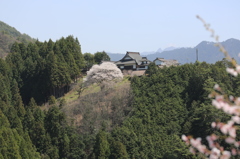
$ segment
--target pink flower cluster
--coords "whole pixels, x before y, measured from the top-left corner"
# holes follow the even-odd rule
[[[194,153],[198,152],[205,155],[205,156],[210,158],[211,159],[229,159],[231,156],[240,155],[240,150],[238,150],[238,149],[240,145],[240,141],[236,141],[236,128],[235,124],[240,124],[240,97],[236,98],[235,99],[232,95],[228,98],[225,97],[227,96],[222,95],[223,93],[220,87],[216,84],[213,89],[217,90],[209,96],[211,97],[215,96],[214,97],[216,98],[212,100],[212,105],[219,109],[223,110],[226,114],[228,114],[232,116],[230,120],[226,123],[220,122],[212,122],[211,127],[212,125],[212,128],[218,129],[226,136],[225,141],[226,143],[231,144],[234,148],[231,149],[231,151],[227,151],[216,141],[219,137],[214,134],[211,135],[206,137],[206,139],[208,142],[208,148],[207,146],[202,144],[201,141],[203,139],[199,138],[195,139],[190,136],[188,136],[182,135],[182,139],[186,144],[190,146],[190,152]],[[221,94],[217,93],[220,92]]]
[[[219,144],[215,142],[218,138],[217,136],[213,134],[214,135],[208,136],[206,138],[208,142],[209,146],[210,149],[207,148],[207,146],[202,144],[201,142],[201,138],[199,138],[195,139],[189,136],[182,135],[182,140],[186,142],[187,145],[191,145],[190,150],[191,153],[195,154],[196,152],[196,150],[201,153],[205,155],[205,156],[210,158],[211,159],[228,159],[232,156],[230,155],[236,155],[237,153],[236,149],[233,149],[236,151],[232,151],[232,152],[224,150],[224,148],[219,145]]]
[[[238,150],[238,149],[240,145],[240,141],[236,141],[236,128],[235,124],[240,124],[240,97],[236,98],[235,99],[232,95],[228,98],[222,94],[224,94],[219,86],[220,85],[215,84],[214,88],[216,91],[209,95],[210,98],[214,97],[216,98],[212,100],[212,105],[219,109],[223,110],[226,114],[228,114],[232,116],[230,120],[226,123],[218,122],[212,122],[211,126],[214,128],[218,129],[226,136],[225,141],[225,142],[234,146],[236,148],[232,148],[231,151],[227,151],[216,141],[219,137],[214,134],[206,137],[207,142],[208,140],[208,145],[209,149],[208,150],[207,146],[201,144],[201,138],[194,139],[190,136],[188,136],[182,135],[182,140],[187,143],[186,144],[190,146],[190,152],[195,153],[196,150],[201,153],[210,158],[211,159],[228,159],[233,155],[240,155],[240,150]],[[210,28],[210,25],[205,22],[200,16],[197,16],[198,19],[202,21],[206,29],[213,34],[210,36],[214,37],[217,42],[215,45],[219,48],[221,52],[223,52],[227,60],[231,62],[234,68],[227,68],[226,71],[230,74],[236,77],[240,72],[240,65],[238,65],[234,59],[230,57],[228,53],[222,45],[218,41],[219,37],[215,34],[214,30]],[[219,94],[220,91],[221,94]]]
[[[240,72],[240,65],[236,65],[236,66],[235,70],[234,68],[227,68],[226,71],[230,74],[236,77]]]

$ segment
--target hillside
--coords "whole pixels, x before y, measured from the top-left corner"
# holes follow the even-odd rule
[[[0,22],[0,57],[5,57],[10,51],[11,45],[15,42],[22,42],[26,44],[27,42],[32,41],[32,42],[36,40],[32,38],[26,34],[23,34],[21,33],[13,27],[12,27],[5,23],[1,21]]]
[[[36,41],[32,43],[14,43],[9,54],[4,59],[0,58],[0,139],[1,143],[0,150],[0,158],[53,159],[97,159],[101,158],[108,159],[142,159],[154,158],[173,159],[196,159],[203,156],[190,154],[188,147],[181,139],[182,134],[190,135],[203,138],[202,143],[206,143],[205,137],[210,134],[221,134],[218,130],[210,128],[212,121],[226,122],[230,116],[213,107],[208,95],[212,91],[217,82],[224,93],[235,97],[240,96],[240,76],[234,78],[226,72],[226,65],[232,65],[226,61],[219,61],[214,64],[203,62],[196,62],[175,67],[169,67],[159,68],[155,65],[149,65],[148,75],[140,77],[126,77],[118,83],[111,81],[102,81],[97,84],[89,85],[84,88],[82,82],[90,78],[82,78],[81,70],[85,67],[87,62],[82,54],[80,44],[77,38],[69,36],[60,39],[55,42],[51,40],[43,42]],[[202,42],[194,48],[178,48],[190,59],[195,57],[194,50],[199,49],[199,59],[216,57],[221,54],[213,54],[218,49],[213,47],[214,43]],[[222,43],[231,54],[237,52],[239,48],[239,40],[231,39]],[[167,55],[172,58],[185,58],[184,56],[173,54],[178,49],[160,53],[159,55]],[[2,31],[5,45],[9,42],[6,38],[10,37],[14,38],[14,33]],[[230,133],[219,136],[217,142],[222,143]],[[93,63],[95,55],[105,55],[105,52],[99,52],[87,59]],[[230,150],[233,146],[225,144],[223,150]],[[101,75],[105,76],[109,74],[105,69]],[[236,137],[239,142],[239,128]]]

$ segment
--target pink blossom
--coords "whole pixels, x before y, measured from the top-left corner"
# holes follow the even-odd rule
[[[223,95],[216,95],[215,99],[219,102],[219,101],[223,101],[224,97]]]
[[[235,155],[233,156],[237,155],[237,153],[236,149],[232,149],[231,151],[232,155]]]
[[[229,130],[229,135],[234,138],[236,138],[236,129],[233,127],[232,126]]]
[[[239,147],[239,142],[235,142],[234,145],[235,147]]]
[[[204,153],[206,149],[206,146],[204,145],[200,145],[202,144],[199,145],[196,147],[199,152]]]
[[[233,144],[235,141],[235,139],[231,137],[227,137],[225,140],[226,143]]]
[[[228,151],[223,151],[223,153],[221,154],[223,154],[220,159],[229,159],[231,157],[231,153]]]
[[[230,74],[236,77],[238,74],[233,68],[226,68],[226,71]]]
[[[232,106],[232,109],[234,109],[234,112],[232,114],[238,115],[239,117],[240,113],[240,107],[235,105],[236,106]]]
[[[181,137],[184,142],[185,140],[185,142],[189,139],[185,136],[187,135],[182,135],[182,137]]]
[[[224,102],[220,103],[222,104],[222,107],[224,112],[229,113],[233,111],[230,109],[232,109],[230,105],[226,103],[222,103]]]
[[[211,135],[212,140],[217,140],[218,138],[219,137],[214,134]]]
[[[193,139],[194,138],[190,139],[190,142],[193,147],[198,147],[196,146],[201,145],[201,138]]]
[[[218,90],[220,88],[218,84],[215,84],[214,87],[215,90]]]
[[[189,150],[191,153],[195,154],[196,153],[193,147],[190,147]]]
[[[212,128],[215,128],[217,124],[215,123],[217,122],[212,122],[211,124]]]
[[[235,121],[230,120],[226,123],[228,124],[226,125],[233,126],[234,122]]]
[[[222,107],[220,103],[216,100],[212,100],[212,105],[214,105],[217,109],[221,109]]]
[[[209,147],[211,148],[215,147],[214,142],[213,141],[209,141]]]
[[[236,68],[236,70],[239,74],[240,72],[240,65],[237,65]]]
[[[237,107],[233,106],[230,106],[229,110],[228,111],[229,114],[236,114],[237,112],[236,111]]]
[[[234,98],[231,94],[229,97],[230,102],[231,101],[235,100],[234,99]]]
[[[238,116],[232,116],[232,119],[235,123],[240,124],[240,117]]]
[[[211,154],[209,158],[210,159],[219,159],[217,155],[213,154]]]
[[[218,139],[218,137],[214,134],[210,135],[212,136],[207,136],[206,139],[208,142],[209,147],[211,148],[215,147],[214,141]]]
[[[220,154],[221,151],[215,147],[211,150],[211,152],[210,159],[219,159],[217,158],[221,155]]]
[[[240,97],[237,97],[235,100],[235,104],[238,105],[240,104]]]
[[[229,129],[229,125],[226,124],[224,125],[219,129],[223,132],[221,133],[227,134]]]

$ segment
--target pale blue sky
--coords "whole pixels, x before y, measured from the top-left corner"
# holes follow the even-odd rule
[[[83,53],[88,52],[93,53],[104,50],[108,52],[119,53],[124,53],[127,51],[155,51],[160,48],[163,49],[170,46],[181,47],[193,47],[204,40],[213,41],[208,32],[204,28],[201,22],[195,18],[197,14],[206,20],[215,30],[220,37],[220,42],[232,38],[240,39],[240,0],[172,0],[81,0],[0,0],[0,20],[14,27],[21,32],[43,41],[51,39],[55,41],[63,36],[73,35],[79,39]]]

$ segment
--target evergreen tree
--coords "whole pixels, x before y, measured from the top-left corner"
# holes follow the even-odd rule
[[[24,117],[25,113],[25,109],[23,105],[21,96],[20,95],[17,83],[15,79],[14,79],[11,90],[12,90],[12,102],[13,102],[12,104],[16,110],[17,112],[18,117],[20,117],[21,121]]]
[[[113,141],[113,144],[111,146],[111,154],[110,159],[117,159],[115,158],[122,159],[128,159],[128,155],[126,149],[126,147],[119,141]]]
[[[96,137],[96,141],[94,149],[94,153],[96,158],[99,159],[107,159],[109,157],[110,153],[110,149],[109,144],[107,139],[107,135],[106,132],[102,131],[99,131],[99,132]]]
[[[92,66],[93,66],[95,62],[94,59],[94,55],[90,53],[85,53],[83,54],[85,62],[85,64],[88,71]]]
[[[110,58],[105,51],[101,51],[103,52],[96,52],[94,55],[94,61],[98,64],[99,64],[103,61],[110,61]]]

